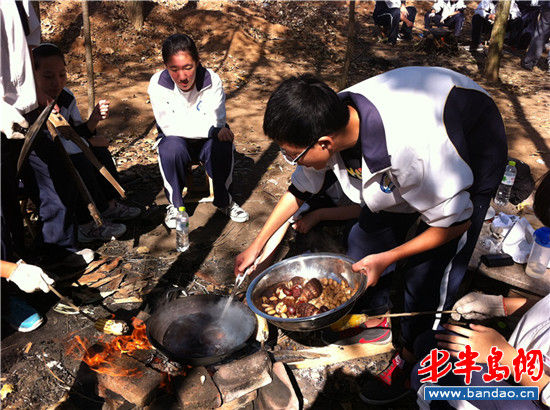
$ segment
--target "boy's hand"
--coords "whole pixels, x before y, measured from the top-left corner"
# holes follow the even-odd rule
[[[98,121],[106,119],[108,117],[110,101],[108,100],[100,100],[96,105],[92,113],[92,116],[95,116]]]
[[[300,219],[295,222],[292,226],[295,230],[303,234],[305,234],[308,232],[316,225],[320,222],[317,211],[313,211],[306,214]]]
[[[250,266],[254,263],[259,253],[253,246],[251,246],[238,255],[235,260],[234,271],[235,276],[241,274]]]
[[[221,141],[225,141],[232,142],[234,139],[234,135],[232,131],[228,128],[226,127],[222,127],[219,132],[218,135],[218,140]]]
[[[107,137],[101,136],[93,136],[95,137],[91,137],[88,141],[92,146],[97,147],[108,147],[110,143],[110,141]]]
[[[14,132],[13,127],[16,124],[23,128],[28,128],[30,125],[16,108],[4,101],[4,99],[0,97],[0,131],[5,134],[8,139],[22,139],[26,136],[19,132]]]
[[[479,325],[470,324],[470,329],[459,326],[446,324],[442,326],[452,332],[458,335],[446,334],[436,334],[436,339],[441,340],[438,345],[446,349],[453,357],[458,358],[458,353],[464,350],[466,345],[470,345],[472,351],[476,351],[480,355],[474,360],[478,363],[487,363],[487,357],[491,352],[493,345],[503,352],[511,348],[511,347],[504,337],[494,329]]]
[[[367,276],[367,287],[376,285],[379,279],[383,272],[392,262],[388,260],[388,254],[385,252],[375,254],[371,254],[357,262],[352,266],[352,269],[357,272],[361,272]]]

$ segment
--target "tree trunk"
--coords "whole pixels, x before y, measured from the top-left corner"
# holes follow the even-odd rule
[[[126,2],[126,7],[128,14],[128,16],[135,29],[138,31],[142,30],[144,20],[143,9],[143,1],[132,0]]]
[[[83,27],[84,35],[85,55],[86,59],[87,77],[88,110],[88,116],[90,116],[94,108],[95,102],[95,94],[94,77],[93,64],[92,49],[90,29],[90,24],[88,4],[87,0],[82,0]]]
[[[511,3],[511,0],[498,1],[495,20],[491,35],[485,71],[485,75],[488,81],[493,82],[497,82],[499,79],[499,73],[500,63],[506,30],[507,23],[509,15]]]
[[[342,74],[339,83],[339,89],[341,90],[345,88],[347,84],[349,68],[350,68],[351,60],[353,52],[353,46],[355,39],[355,0],[350,0],[349,3],[348,31],[347,36],[347,45]]]
[[[31,1],[31,4],[33,8],[40,24],[41,21],[40,12],[40,6],[39,1]],[[42,42],[42,37],[41,35],[40,42]]]

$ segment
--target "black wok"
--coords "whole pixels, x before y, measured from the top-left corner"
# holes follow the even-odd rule
[[[152,345],[163,354],[172,360],[191,365],[209,365],[220,361],[244,347],[256,329],[256,318],[247,306],[239,302],[231,302],[222,321],[220,318],[228,298],[214,295],[193,295],[166,303],[159,308],[147,321],[147,336]]]

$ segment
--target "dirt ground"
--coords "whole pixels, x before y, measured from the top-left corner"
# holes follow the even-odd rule
[[[111,151],[116,160],[131,203],[143,209],[143,217],[128,225],[128,231],[120,240],[93,246],[101,256],[122,256],[125,261],[150,271],[152,296],[172,286],[180,286],[189,290],[224,293],[231,282],[234,257],[248,245],[259,231],[277,200],[286,191],[292,170],[280,155],[277,146],[263,135],[262,122],[265,105],[270,94],[283,78],[302,73],[314,73],[335,87],[341,74],[346,46],[348,9],[346,2],[276,2],[272,1],[222,2],[208,1],[195,3],[161,1],[145,4],[145,22],[141,31],[136,31],[128,20],[123,2],[90,2],[96,98],[111,100],[111,116],[99,125],[98,133],[112,139]],[[229,221],[206,202],[191,207],[191,248],[182,255],[175,252],[175,236],[162,225],[166,201],[153,145],[156,138],[153,115],[147,93],[148,82],[153,73],[163,68],[159,46],[167,36],[177,32],[187,32],[197,41],[202,63],[217,72],[224,82],[228,122],[235,134],[236,156],[233,191],[235,200],[250,213],[250,221],[242,225]],[[536,180],[546,172],[550,163],[550,84],[545,62],[530,72],[520,69],[520,54],[508,52],[503,54],[500,72],[501,84],[487,84],[483,77],[484,58],[461,50],[454,54],[430,54],[416,46],[421,40],[416,35],[413,44],[401,42],[393,48],[380,41],[372,21],[373,1],[357,3],[356,39],[347,85],[398,67],[414,65],[443,66],[470,76],[490,92],[501,111],[507,130],[510,156],[528,163]],[[12,334],[3,327],[2,344],[2,384],[11,383],[16,390],[1,404],[7,408],[40,408],[56,403],[73,382],[80,361],[64,355],[64,345],[76,332],[92,339],[97,338],[87,319],[77,316],[62,316],[50,311],[46,325],[31,334]],[[87,112],[86,79],[81,2],[40,2],[43,40],[57,44],[66,52],[69,87],[75,94],[84,118]],[[143,304],[116,305],[114,312],[127,318],[152,301],[143,295]],[[415,32],[420,32],[429,2],[419,1]],[[471,2],[461,42],[467,44],[475,1]],[[36,298],[45,312],[56,301],[53,296]],[[106,313],[102,307],[95,306],[94,314]],[[29,341],[33,345],[24,352]]]

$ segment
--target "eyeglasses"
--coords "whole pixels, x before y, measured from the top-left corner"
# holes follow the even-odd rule
[[[288,154],[281,146],[280,149],[284,159],[291,165],[295,166],[302,157],[304,157],[307,152],[312,148],[313,148],[318,141],[318,139],[317,139],[293,159]]]

